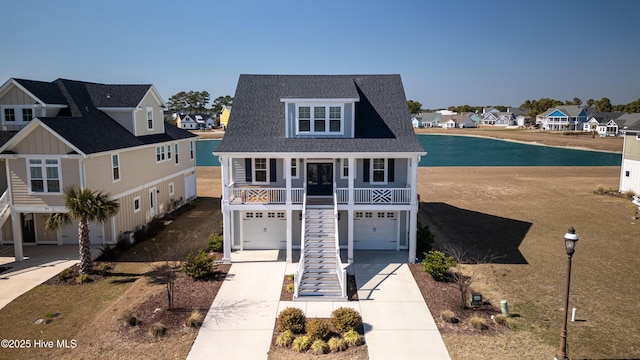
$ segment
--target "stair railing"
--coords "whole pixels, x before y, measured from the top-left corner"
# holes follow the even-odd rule
[[[294,276],[294,299],[299,296],[299,290],[301,283],[302,276],[304,271],[305,251],[305,244],[306,212],[306,200],[307,202],[306,194],[303,194],[302,216],[301,233],[301,237],[300,258],[298,266],[296,272]]]
[[[342,264],[340,256],[339,231],[338,221],[337,198],[337,193],[334,191],[333,198],[334,222],[335,253],[336,251],[336,272],[339,282],[341,290],[341,298],[347,298],[346,274],[346,270],[342,268]]]

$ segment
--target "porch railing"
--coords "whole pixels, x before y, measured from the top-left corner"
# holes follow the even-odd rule
[[[411,188],[354,188],[354,204],[411,204]],[[339,204],[344,204],[348,202],[349,189],[343,188],[341,189],[337,189],[337,200]]]
[[[232,204],[244,204],[248,203],[261,204],[286,204],[286,188],[272,188],[250,187],[243,187],[241,188],[231,188],[229,191],[229,202]],[[302,203],[303,189],[290,189],[291,193],[291,202],[299,204]]]
[[[229,189],[229,204],[286,204],[286,198],[287,188],[242,187],[233,187]],[[411,204],[411,188],[357,188],[353,189],[353,194],[354,204]],[[290,199],[292,204],[303,204],[304,189],[300,188],[289,189],[290,193]],[[347,204],[349,200],[349,188],[338,188],[335,193],[338,204]]]
[[[294,276],[294,298],[297,298],[299,294],[299,288],[301,284],[302,275],[304,271],[304,266],[305,258],[304,254],[305,252],[304,241],[306,222],[306,197],[303,196],[303,203],[301,233],[301,241],[300,258],[296,272]]]

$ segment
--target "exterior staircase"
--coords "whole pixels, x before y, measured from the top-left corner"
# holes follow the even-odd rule
[[[335,215],[333,206],[323,205],[307,205],[305,213],[304,243],[300,267],[301,272],[297,295],[293,300],[304,301],[347,301],[346,295],[343,297],[342,285],[338,276],[337,270],[339,265],[341,271],[341,264],[336,263],[340,260],[336,255]]]

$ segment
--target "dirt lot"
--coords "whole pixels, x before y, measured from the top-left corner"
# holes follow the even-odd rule
[[[599,150],[608,151],[621,152],[623,145],[623,137],[602,137],[597,136],[593,137],[589,134],[581,135],[565,135],[559,131],[550,131],[515,129],[509,129],[490,127],[482,128],[456,129],[437,128],[421,129],[416,129],[417,134],[430,134],[438,133],[454,135],[462,135],[490,137],[508,140],[528,142],[552,146],[559,146]]]

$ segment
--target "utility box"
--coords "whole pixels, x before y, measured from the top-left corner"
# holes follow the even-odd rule
[[[471,306],[480,306],[484,304],[483,299],[483,297],[481,293],[475,292],[476,293],[472,293],[471,302]]]

